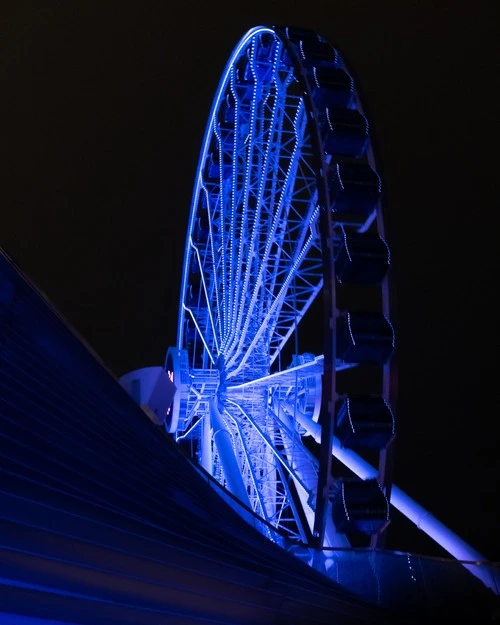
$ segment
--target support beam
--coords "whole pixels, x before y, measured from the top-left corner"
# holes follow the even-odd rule
[[[214,439],[227,483],[228,489],[245,505],[251,508],[250,502],[237,459],[234,454],[231,435],[218,409],[216,397],[212,397],[209,402],[210,410],[210,416]],[[253,518],[248,514],[248,521],[253,524]],[[242,516],[247,516],[242,510]]]
[[[496,594],[500,594],[500,572],[488,566],[488,559],[472,547],[395,485],[392,485],[390,503],[438,544],[459,561],[474,575],[479,579]],[[378,471],[351,449],[343,448],[340,442],[336,437],[332,437],[332,454],[359,477],[363,479],[376,478],[378,475]],[[296,411],[296,417],[301,426],[305,428],[308,434],[312,436],[316,442],[321,443],[321,426],[300,411]]]

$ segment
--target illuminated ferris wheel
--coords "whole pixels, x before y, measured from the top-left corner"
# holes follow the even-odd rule
[[[382,183],[376,164],[368,123],[352,75],[337,49],[315,32],[298,28],[259,26],[246,32],[228,60],[213,101],[197,168],[187,231],[179,308],[177,345],[168,349],[164,365],[131,371],[119,381],[155,423],[165,429],[208,481],[253,527],[318,570],[331,575],[331,567],[356,547],[370,547],[373,555],[383,547],[392,508],[396,508],[498,595],[498,573],[490,569],[486,558],[444,525],[392,482],[392,459],[395,440],[395,335],[390,312],[390,250],[384,232]]]
[[[351,76],[336,48],[314,32],[302,29],[257,27],[246,33],[232,53],[219,84],[206,129],[197,171],[187,234],[176,347],[168,350],[166,368],[178,389],[165,427],[198,463],[261,520],[264,533],[274,528],[290,539],[307,545],[347,547],[353,535],[377,543],[389,521],[390,451],[396,432],[390,396],[391,360],[395,340],[389,312],[388,286],[389,250],[384,237],[381,206],[381,181],[374,162],[368,123]],[[335,445],[374,458],[378,478],[363,479],[340,469],[332,455]],[[319,349],[312,352],[305,343],[314,334]]]

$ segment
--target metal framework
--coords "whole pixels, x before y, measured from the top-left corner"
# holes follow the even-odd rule
[[[321,418],[326,432],[332,430],[336,372],[358,365],[334,356],[334,325],[337,315],[333,247],[349,228],[361,232],[376,227],[376,206],[366,214],[336,215],[328,190],[336,171],[332,154],[325,151],[324,140],[340,98],[345,109],[359,111],[360,105],[351,79],[337,51],[313,32],[259,27],[248,32],[238,44],[228,62],[213,103],[200,156],[187,235],[176,348],[169,349],[170,362],[176,362],[175,378],[187,380],[180,391],[181,399],[170,429],[178,441],[188,441],[199,463],[263,519],[293,539],[322,546],[349,546],[346,536],[336,531],[328,511],[331,485],[331,443],[328,436],[324,455],[313,454],[302,438],[306,430],[298,424],[297,411],[316,422]],[[326,346],[324,354],[298,354],[297,328],[316,298],[322,297],[330,324],[319,329]],[[348,82],[344,85],[320,84],[317,72],[332,69]],[[363,145],[357,160],[369,162],[367,122],[363,115]],[[321,415],[322,394],[330,408]],[[325,92],[333,96],[323,104]]]

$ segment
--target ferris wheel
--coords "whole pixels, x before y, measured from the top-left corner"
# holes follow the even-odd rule
[[[448,552],[495,594],[499,594],[498,572],[489,561],[392,482],[392,464],[396,433],[396,336],[391,319],[390,250],[384,231],[383,190],[367,121],[353,76],[336,47],[314,31],[295,28],[258,26],[248,31],[236,45],[225,67],[212,104],[198,162],[187,230],[178,317],[177,345],[168,348],[164,365],[135,370],[121,377],[120,382],[156,425],[164,428],[226,502],[267,537],[328,576],[353,547],[369,547],[372,554],[382,551],[393,507]]]
[[[232,52],[216,91],[200,154],[187,232],[179,311],[177,345],[168,350],[164,368],[178,389],[164,425],[187,453],[261,521],[264,534],[274,528],[289,540],[321,547],[349,547],[353,540],[379,545],[389,522],[390,462],[395,433],[391,376],[395,338],[390,318],[388,276],[390,253],[384,235],[381,180],[376,168],[368,124],[352,77],[337,49],[313,31],[286,27],[256,27],[247,32]],[[342,469],[332,454],[335,444],[375,462],[376,477],[362,478]]]

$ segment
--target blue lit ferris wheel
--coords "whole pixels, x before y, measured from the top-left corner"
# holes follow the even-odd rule
[[[394,334],[390,319],[388,289],[389,248],[385,242],[381,206],[381,182],[375,166],[367,122],[352,78],[336,48],[314,32],[299,29],[256,27],[247,33],[232,52],[215,95],[199,159],[187,235],[179,312],[177,347],[168,350],[166,366],[178,389],[165,427],[205,469],[264,522],[306,545],[349,546],[347,535],[353,531],[379,541],[388,522],[390,480],[389,459],[395,431],[390,384]],[[337,475],[332,463],[332,437],[345,447],[365,449],[376,461],[378,480]],[[320,351],[310,353],[301,338],[312,334],[308,318],[316,320]],[[359,368],[371,371],[371,384],[348,391]]]
[[[228,60],[213,101],[196,172],[185,247],[176,346],[168,349],[164,366],[147,368],[123,376],[121,382],[154,420],[166,430],[239,513],[266,536],[325,572],[333,556],[357,546],[383,547],[392,505],[496,592],[498,583],[484,564],[488,560],[392,483],[392,459],[396,433],[395,337],[390,308],[390,249],[385,238],[382,189],[368,123],[352,74],[336,48],[314,31],[287,27],[255,27],[242,37]]]

